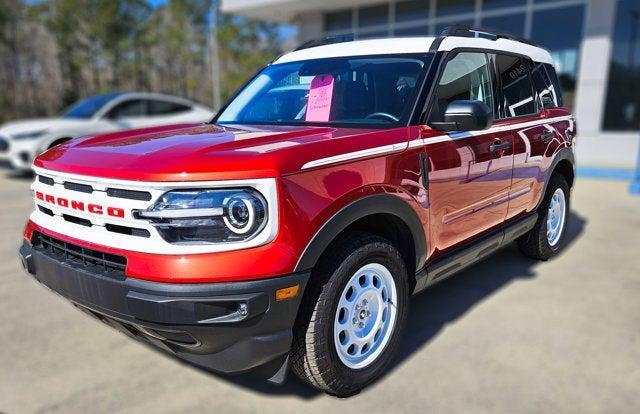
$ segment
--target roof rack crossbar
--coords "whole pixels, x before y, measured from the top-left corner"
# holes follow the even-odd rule
[[[495,37],[496,40],[501,39],[505,39],[519,42],[535,46],[539,46],[534,41],[503,32],[482,28],[475,28],[470,26],[458,24],[446,27],[442,32],[441,36],[465,37],[469,37],[473,34],[478,35],[487,35]]]

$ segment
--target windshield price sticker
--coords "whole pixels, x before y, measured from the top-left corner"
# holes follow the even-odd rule
[[[333,94],[334,82],[334,78],[331,74],[316,75],[311,83],[307,106],[306,117],[306,121],[313,122],[328,122],[330,117],[330,113]]]

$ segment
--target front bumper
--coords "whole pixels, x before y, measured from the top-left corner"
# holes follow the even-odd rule
[[[292,329],[309,273],[302,273],[256,281],[201,284],[182,284],[160,283],[131,278],[117,279],[100,272],[77,267],[25,242],[19,251],[24,268],[42,284],[66,298],[83,311],[132,337],[152,344],[180,358],[202,367],[224,373],[236,373],[249,371],[258,367],[275,366],[274,372],[262,374],[269,377],[281,371],[292,342]],[[276,290],[300,284],[297,296],[278,302],[275,297]]]

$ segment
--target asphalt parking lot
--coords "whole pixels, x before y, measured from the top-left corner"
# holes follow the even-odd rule
[[[311,391],[293,380],[280,388],[243,378],[225,379],[172,360],[88,318],[29,278],[20,270],[16,254],[22,228],[31,208],[29,178],[9,176],[0,169],[0,399],[0,413],[73,412],[109,413],[118,412],[212,412],[235,413],[331,412],[538,413],[640,413],[640,198],[627,196],[627,183],[577,180],[569,229],[570,242],[562,256],[541,264],[521,256],[513,246],[414,299],[406,337],[400,355],[391,372],[373,387],[350,399],[341,400]]]

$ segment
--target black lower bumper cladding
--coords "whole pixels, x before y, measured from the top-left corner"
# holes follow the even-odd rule
[[[148,342],[180,358],[202,367],[223,373],[237,373],[249,371],[259,367],[273,366],[281,377],[292,338],[292,329],[309,274],[303,273],[250,282],[194,284],[179,284],[159,283],[130,278],[115,278],[103,272],[91,271],[70,261],[65,261],[36,245],[32,246],[25,242],[19,252],[25,270],[42,284],[66,298],[83,311],[134,338]],[[297,285],[301,285],[297,297],[280,301],[275,298],[276,290]],[[262,374],[269,377],[277,372]]]

